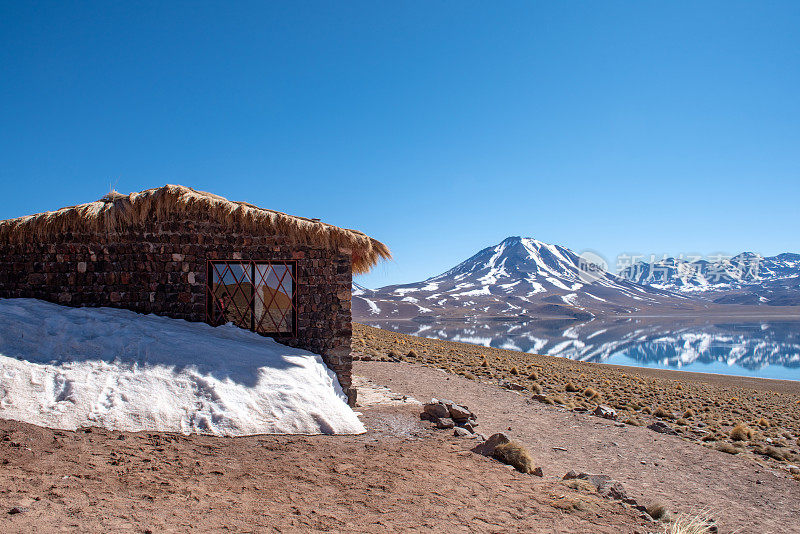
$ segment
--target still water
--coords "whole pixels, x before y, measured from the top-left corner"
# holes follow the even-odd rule
[[[502,321],[488,321],[469,318],[457,321],[426,322],[408,321],[365,321],[368,325],[424,337],[471,343],[491,347],[564,357],[576,360],[632,366],[793,380],[800,380],[800,321],[747,319],[733,321],[729,318],[680,319],[618,318],[581,322],[572,320]]]

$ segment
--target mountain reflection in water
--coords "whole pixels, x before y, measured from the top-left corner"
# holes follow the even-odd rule
[[[497,348],[564,357],[575,360],[636,366],[772,378],[800,380],[800,321],[780,321],[751,319],[744,322],[733,322],[729,319],[704,319],[700,320],[629,318],[604,319],[585,322],[570,320],[544,320],[513,322],[469,318],[462,321],[423,322],[409,321],[364,321],[368,325],[423,337],[464,342]]]

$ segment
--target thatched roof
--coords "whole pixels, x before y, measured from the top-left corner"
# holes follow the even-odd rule
[[[110,235],[145,223],[168,219],[177,214],[189,218],[208,218],[230,226],[234,231],[285,236],[291,243],[335,249],[343,248],[352,250],[353,268],[356,273],[368,272],[380,259],[391,259],[391,254],[386,245],[356,230],[344,229],[318,221],[257,207],[247,203],[231,201],[216,195],[177,185],[168,185],[125,195],[114,192],[97,201],[19,218],[0,221],[0,242],[22,242],[33,239],[44,240],[68,232],[103,232]]]

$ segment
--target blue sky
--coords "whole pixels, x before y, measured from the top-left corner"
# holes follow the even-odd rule
[[[124,193],[173,182],[363,231],[389,244],[397,258],[359,280],[369,287],[419,280],[441,272],[480,249],[511,235],[529,236],[577,250],[592,249],[612,259],[620,253],[800,252],[797,203],[800,191],[800,2],[234,2],[4,2],[0,3],[0,218],[8,218],[97,199],[113,186]]]

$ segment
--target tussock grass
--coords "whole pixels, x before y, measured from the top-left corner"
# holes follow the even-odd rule
[[[711,524],[706,518],[700,515],[693,516],[686,514],[681,514],[673,521],[665,527],[665,534],[712,534]]]
[[[584,397],[591,399],[595,399],[599,396],[599,392],[593,388],[591,387],[587,387],[584,391],[583,393]]]
[[[541,394],[543,390],[543,388],[537,383],[535,382],[530,385],[529,389],[535,394]]]
[[[533,380],[534,381],[539,380],[539,375],[536,370],[532,371],[531,372],[528,377],[529,380]]]
[[[729,435],[732,440],[737,441],[743,441],[748,440],[752,438],[754,434],[753,430],[744,423],[739,423],[730,431]]]
[[[662,503],[658,502],[654,502],[646,507],[646,513],[656,520],[659,520],[665,517],[668,513],[666,506]]]
[[[662,407],[659,406],[653,413],[654,416],[659,418],[666,419],[674,419],[674,414],[673,414],[667,410]]]
[[[568,392],[578,392],[579,388],[570,381],[565,386],[565,391]]]
[[[493,456],[500,461],[513,467],[520,472],[528,474],[532,473],[535,467],[531,455],[525,447],[516,441],[511,441],[497,446],[493,452]]]
[[[785,461],[790,456],[790,452],[784,449],[770,445],[766,446],[759,445],[755,447],[754,452],[774,459],[778,461]]]
[[[734,455],[739,453],[740,449],[736,447],[729,443],[722,441],[717,442],[714,448],[719,451]]]
[[[566,486],[572,489],[589,493],[594,493],[596,490],[595,486],[587,480],[577,479],[572,479],[563,482]]]

